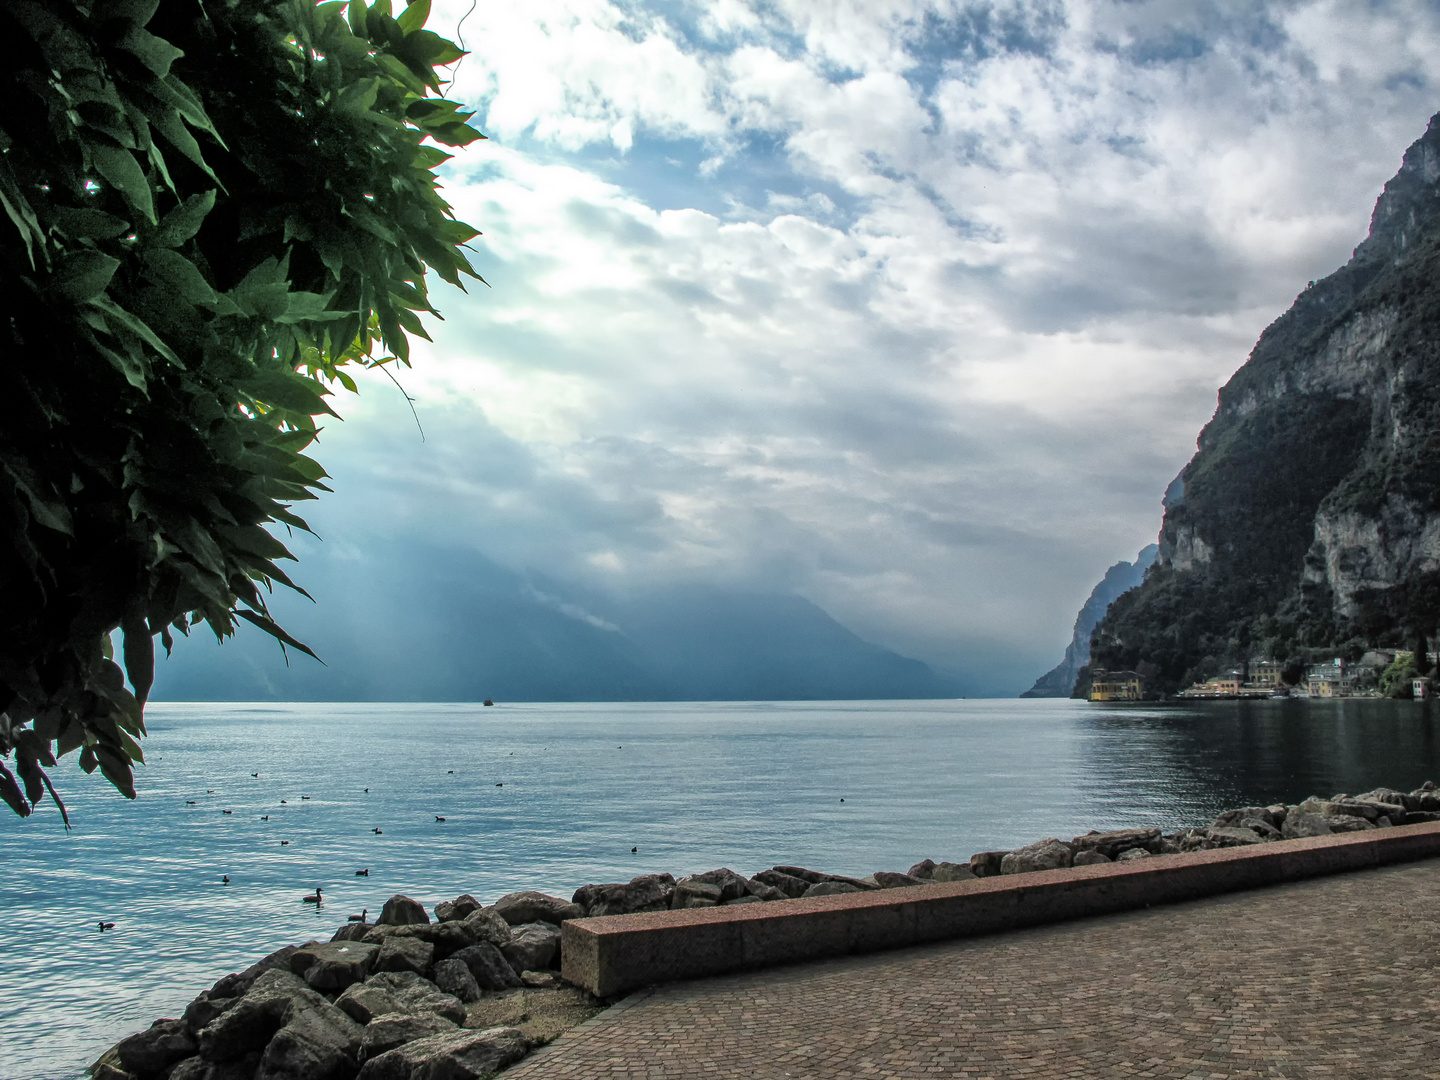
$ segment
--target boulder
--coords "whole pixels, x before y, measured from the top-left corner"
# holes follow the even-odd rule
[[[718,905],[723,897],[721,886],[686,878],[677,882],[671,898],[671,909],[707,907]]]
[[[424,976],[433,964],[435,949],[433,945],[414,937],[393,935],[386,938],[379,948],[373,963],[373,970],[380,972],[411,972]]]
[[[511,931],[508,923],[489,909],[480,909],[465,917],[462,924],[472,935],[475,942],[488,941],[499,948],[508,943],[511,937]]]
[[[934,882],[949,882],[969,880],[974,880],[976,876],[970,864],[966,863],[941,862],[936,864],[931,875],[930,880]]]
[[[819,897],[868,891],[857,885],[840,881],[820,881],[809,886],[803,896],[805,898]]]
[[[1236,822],[1236,827],[1249,829],[1257,834],[1262,840],[1271,841],[1282,839],[1282,834],[1279,828],[1272,824],[1270,819],[1247,817]]]
[[[1274,825],[1277,829],[1282,827],[1288,812],[1288,808],[1283,804],[1274,804],[1266,808]]]
[[[579,904],[535,891],[523,891],[505,895],[497,900],[491,910],[511,926],[541,922],[546,922],[558,925],[564,921],[583,917],[585,913]]]
[[[774,870],[799,878],[813,884],[824,882],[835,882],[853,885],[859,890],[863,891],[878,888],[875,884],[860,879],[810,870],[801,867],[791,866],[775,866]]]
[[[684,878],[682,882],[700,883],[717,886],[720,890],[720,902],[736,899],[747,895],[749,891],[747,879],[728,868],[720,868]]]
[[[382,1017],[366,1026],[362,1036],[359,1059],[362,1063],[398,1047],[420,1039],[456,1031],[458,1026],[447,1019],[431,1014],[395,1014]]]
[[[466,1014],[465,1005],[452,995],[441,992],[432,982],[411,972],[385,972],[371,976],[366,985],[386,992],[397,1004],[401,1012],[416,1014],[435,1013],[457,1024],[463,1023]]]
[[[342,1011],[326,1001],[320,1005],[307,1007],[294,1002],[287,1021],[276,1033],[264,1050],[254,1080],[350,1080],[355,1071],[362,1033],[362,1027]]]
[[[1372,821],[1379,817],[1382,811],[1374,804],[1353,802],[1348,796],[1338,796],[1331,800],[1307,799],[1299,807],[1301,812],[1317,814],[1323,817],[1352,816],[1359,817]]]
[[[273,968],[261,974],[235,1004],[213,1019],[198,1032],[196,1038],[199,1055],[209,1061],[224,1061],[241,1057],[248,1053],[262,1051],[289,1017],[293,998],[310,996],[307,1004],[328,1004],[320,995],[306,986],[301,979],[289,971]]]
[[[374,924],[361,921],[355,922],[348,922],[338,927],[331,939],[332,942],[341,941],[360,941],[374,928]]]
[[[1070,844],[1072,851],[1093,850],[1114,859],[1123,851],[1138,847],[1152,853],[1158,851],[1161,834],[1160,829],[1150,828],[1137,828],[1092,833],[1074,838]]]
[[[533,989],[554,989],[559,987],[563,984],[561,978],[554,971],[525,971],[520,976],[525,987]]]
[[[560,928],[549,923],[537,922],[513,927],[513,940],[500,951],[517,974],[526,970],[544,970],[553,966],[558,958],[561,941]]]
[[[1248,828],[1236,826],[1234,827],[1210,828],[1205,831],[1216,847],[1230,847],[1245,846],[1262,843],[1261,837],[1254,831]]]
[[[208,991],[202,991],[186,1008],[183,1018],[187,1028],[193,1033],[198,1031],[237,1002],[237,997],[216,998]]]
[[[779,889],[753,878],[746,881],[746,886],[750,896],[763,901],[772,901],[786,899],[788,895]]]
[[[788,898],[796,898],[802,896],[812,883],[804,879],[775,870],[766,870],[755,874],[751,880],[775,889]]]
[[[1412,793],[1402,793],[1395,789],[1380,787],[1359,795],[1355,796],[1356,801],[1396,805],[1402,806],[1406,811],[1418,811],[1422,809],[1421,802],[1423,798]]]
[[[1001,861],[1001,874],[1014,874],[1066,868],[1073,865],[1073,850],[1069,845],[1055,838],[1048,838],[1007,853]]]
[[[576,891],[572,900],[589,916],[599,916],[634,913],[669,909],[675,883],[674,877],[666,873],[639,876],[624,884],[585,885]]]
[[[355,984],[347,988],[335,1002],[336,1006],[360,1024],[369,1024],[379,1016],[403,1011],[392,995],[373,984]]]
[[[162,1019],[154,1022],[150,1028],[125,1038],[116,1045],[115,1050],[123,1069],[128,1072],[142,1075],[161,1072],[169,1066],[197,1053],[197,1041],[183,1019]]]
[[[759,896],[751,895],[746,895],[735,899],[722,901],[720,906],[730,906],[761,903],[764,902]]]
[[[416,930],[426,929],[429,931],[420,939],[428,941],[434,946],[434,958],[437,962],[445,959],[462,949],[474,944],[478,939],[476,931],[467,921],[452,920],[425,928],[412,928]]]
[[[457,998],[463,1003],[469,1004],[480,999],[481,990],[476,980],[463,960],[451,958],[438,962],[435,967],[434,980],[438,989]]]
[[[1264,807],[1248,807],[1223,812],[1212,822],[1212,827],[1223,828],[1241,825],[1245,819],[1256,818],[1261,820],[1272,827],[1276,825],[1269,808]]]
[[[1124,850],[1115,857],[1115,862],[1130,861],[1152,857],[1150,852],[1142,847],[1135,847]]]
[[[1332,833],[1372,830],[1378,827],[1375,821],[1367,820],[1366,818],[1344,814],[1326,815],[1324,819]]]
[[[1284,838],[1289,839],[1304,837],[1330,835],[1331,829],[1325,818],[1319,814],[1296,807],[1290,807],[1281,830]]]
[[[462,894],[453,901],[443,901],[437,904],[434,910],[437,922],[444,922],[462,920],[474,912],[483,909],[484,905],[469,894]]]
[[[1073,857],[1072,866],[1078,866],[1107,864],[1112,863],[1112,859],[1098,851],[1091,849],[1077,851]]]
[[[970,866],[973,874],[978,878],[998,875],[1002,873],[1003,858],[1011,853],[1007,851],[988,851],[971,855]]]
[[[167,1080],[253,1080],[260,1063],[260,1053],[251,1053],[239,1059],[222,1063],[210,1062],[198,1056],[182,1060],[168,1075]],[[101,1072],[95,1072],[91,1080],[108,1080]]]
[[[928,880],[930,879],[937,864],[932,860],[928,858],[912,866],[908,871],[909,876]]]
[[[455,954],[450,960],[463,962],[480,988],[486,991],[500,991],[521,986],[520,981],[510,963],[496,946],[487,941],[482,941]]]
[[[393,926],[412,925],[428,925],[430,920],[423,906],[416,901],[399,893],[385,902],[376,924]]]
[[[308,985],[319,991],[339,991],[356,982],[362,982],[369,973],[379,951],[379,946],[351,941],[343,941],[312,945],[296,951],[290,958],[291,972],[302,976]]]
[[[907,874],[884,871],[878,871],[872,876],[879,887],[884,889],[904,887],[927,884],[927,880]]]
[[[209,992],[213,998],[230,997],[238,997],[246,993],[257,979],[265,972],[277,968],[288,971],[290,956],[304,946],[288,946],[275,951],[242,972],[226,975],[216,982]]]
[[[435,1035],[409,1042],[366,1061],[359,1073],[359,1080],[482,1080],[524,1056],[530,1045],[529,1040],[516,1028],[492,1028],[480,1031],[465,1030]]]

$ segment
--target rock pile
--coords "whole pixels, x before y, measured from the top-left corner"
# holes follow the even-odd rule
[[[532,990],[566,991],[555,972],[560,966],[561,922],[577,918],[768,902],[1008,875],[1440,820],[1440,791],[1431,781],[1409,794],[1383,787],[1355,796],[1312,797],[1298,804],[1245,807],[1224,812],[1209,825],[1166,833],[1157,827],[1094,832],[1065,841],[1050,837],[1014,850],[978,852],[962,863],[925,860],[903,872],[881,871],[860,879],[783,864],[746,877],[726,867],[677,879],[668,873],[643,875],[625,883],[584,885],[566,900],[535,891],[510,893],[488,907],[468,894],[436,905],[434,923],[421,904],[403,895],[390,898],[375,923],[348,922],[328,941],[283,948],[241,973],[227,975],[193,1001],[180,1019],[165,1019],[117,1044],[90,1068],[94,1080],[473,1080],[491,1075],[526,1054],[535,1042],[517,1027],[466,1025],[488,1013],[476,1003]]]
[[[577,905],[537,892],[511,893],[487,908],[468,894],[437,906],[435,923],[418,902],[398,894],[386,903],[376,923],[348,922],[329,941],[282,948],[241,973],[227,975],[193,1001],[180,1019],[164,1019],[113,1046],[90,1070],[95,1080],[358,1080],[475,1080],[492,1074],[529,1052],[533,1041],[517,1027],[466,1028],[468,1006],[486,996],[514,991],[558,989],[559,922],[582,914]]]

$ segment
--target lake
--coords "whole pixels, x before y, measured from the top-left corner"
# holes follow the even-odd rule
[[[1204,825],[1223,808],[1440,780],[1438,716],[1428,702],[1221,702],[1183,707],[1097,706],[1072,701],[962,700],[917,702],[502,704],[153,704],[134,803],[67,761],[53,774],[75,824],[68,835],[48,804],[27,820],[0,816],[0,922],[6,929],[0,971],[0,1080],[73,1080],[108,1044],[162,1016],[177,1016],[199,990],[281,946],[329,936],[344,919],[401,891],[430,906],[466,891],[489,903],[505,892],[532,887],[567,896],[580,885],[663,871],[678,875],[726,866],[748,874],[781,862],[852,875],[907,868],[924,857],[964,861],[971,853],[1124,825]],[[323,885],[323,909],[300,901]]]

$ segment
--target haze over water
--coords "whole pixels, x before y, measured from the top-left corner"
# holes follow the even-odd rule
[[[855,875],[906,868],[924,857],[964,860],[972,853],[1121,825],[1203,825],[1221,809],[1389,785],[1408,789],[1440,774],[1440,737],[1428,703],[1217,703],[1187,708],[1103,707],[1068,701],[961,700],[925,702],[523,704],[151,705],[139,799],[132,803],[70,766],[54,773],[76,828],[66,835],[53,808],[0,823],[0,915],[7,941],[0,973],[0,1080],[71,1080],[110,1043],[161,1016],[177,1016],[200,989],[283,945],[328,937],[345,918],[402,891],[428,906],[468,891],[487,903],[516,889],[537,888],[567,896],[579,885],[661,871],[680,874],[727,866],[747,874],[780,862]],[[319,884],[327,900],[319,913],[299,900]]]

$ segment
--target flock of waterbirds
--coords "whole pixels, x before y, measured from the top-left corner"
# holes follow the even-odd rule
[[[324,902],[322,886],[316,885],[314,893],[301,896],[301,903],[315,906],[316,910],[320,909]],[[116,923],[112,921],[98,920],[97,925],[100,932],[115,929]],[[348,916],[348,920],[354,922],[366,921],[368,917],[368,909],[364,909],[361,914]],[[356,877],[369,877],[370,871],[368,867],[354,871]],[[226,886],[232,883],[228,874],[221,874],[221,884]],[[383,828],[371,827],[370,832],[376,835],[383,835]],[[199,801],[195,799],[186,799],[185,806],[197,806]],[[448,819],[444,816],[435,815],[435,823],[445,823]],[[258,821],[269,823],[270,814],[259,815]],[[222,815],[233,816],[233,810],[229,808],[221,808]],[[306,794],[300,794],[300,801],[312,801],[312,796]],[[290,840],[281,838],[279,846],[290,846]],[[206,789],[206,795],[215,795],[218,789]],[[249,777],[260,780],[259,772],[251,772]],[[282,798],[278,801],[282,805],[288,805],[290,800]],[[496,782],[494,787],[504,787],[504,782]],[[455,770],[449,769],[446,775],[455,775]],[[362,793],[369,794],[371,788],[365,787]]]

